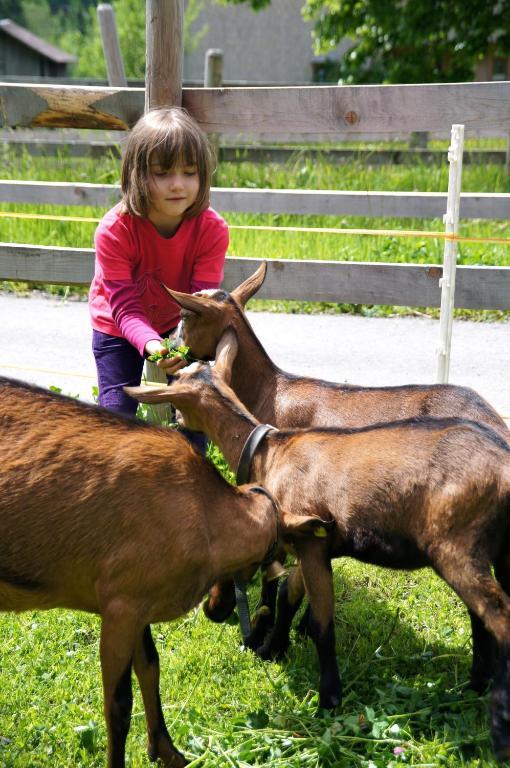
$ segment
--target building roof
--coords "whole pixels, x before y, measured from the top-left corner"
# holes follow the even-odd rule
[[[15,23],[9,19],[2,19],[0,22],[0,30],[45,57],[57,63],[72,63],[76,61],[76,57],[52,45],[46,41],[38,37],[25,28]]]

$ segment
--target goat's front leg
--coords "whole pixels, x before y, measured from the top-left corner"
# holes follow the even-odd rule
[[[301,545],[300,549],[296,548],[300,561],[304,583],[310,604],[308,631],[316,647],[319,659],[320,669],[320,706],[327,708],[334,708],[340,703],[342,696],[342,687],[336,657],[336,648],[334,628],[334,593],[333,580],[330,557],[325,540],[317,540]]]
[[[139,638],[135,648],[134,659],[134,668],[141,690],[144,706],[147,726],[149,759],[153,762],[160,759],[165,767],[180,768],[189,764],[182,754],[174,747],[165,723],[161,705],[159,681],[160,677],[159,656],[151,634],[150,626],[148,624]]]
[[[257,650],[257,655],[264,659],[269,659],[273,657],[280,658],[286,651],[290,642],[289,638],[292,621],[302,601],[304,594],[304,584],[299,563],[290,573],[289,577],[282,583],[278,592],[275,624],[265,641]]]
[[[108,768],[125,768],[125,744],[130,725],[132,702],[131,672],[134,649],[139,630],[135,618],[126,606],[118,604],[108,606],[107,610],[102,612],[102,622],[100,644],[100,652],[104,697],[104,710],[108,736]]]

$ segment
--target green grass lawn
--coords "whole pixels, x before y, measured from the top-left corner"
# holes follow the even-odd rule
[[[470,640],[468,616],[456,597],[430,571],[409,574],[386,571],[346,559],[335,564],[337,653],[345,688],[343,704],[333,714],[317,709],[318,664],[311,640],[297,638],[284,662],[267,664],[241,648],[238,626],[210,624],[199,609],[171,625],[158,625],[153,629],[162,664],[162,696],[167,725],[178,747],[202,766],[288,766],[363,767],[430,766],[495,767],[490,751],[487,697],[479,698],[466,689],[470,660]],[[106,741],[102,710],[98,645],[99,619],[63,611],[1,616],[0,761],[5,768],[104,766]],[[134,715],[128,745],[128,766],[147,766],[142,701],[135,685]]]

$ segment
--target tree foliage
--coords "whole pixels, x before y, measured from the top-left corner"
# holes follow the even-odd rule
[[[313,36],[316,53],[329,53],[346,37],[353,39],[353,46],[338,64],[341,81],[348,83],[402,83],[460,81],[472,80],[475,62],[491,51],[497,56],[510,56],[510,0],[304,0],[302,11],[304,18],[313,22]],[[268,6],[271,0],[226,0],[231,3],[248,2],[255,11]]]
[[[0,19],[4,15],[27,27],[34,33],[76,56],[77,62],[70,73],[75,77],[105,79],[107,74],[96,8],[96,0],[22,0],[21,4],[16,0],[0,0]],[[145,74],[146,32],[145,3],[140,0],[109,0],[114,12],[126,77],[132,79],[143,79]],[[184,18],[184,50],[193,50],[207,30],[198,21],[204,6],[203,0],[188,0]],[[17,7],[18,13],[16,18],[6,12],[10,7]]]

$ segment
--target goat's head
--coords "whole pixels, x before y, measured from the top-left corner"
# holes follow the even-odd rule
[[[237,336],[232,329],[225,330],[215,348],[215,361],[213,365],[202,362],[195,362],[174,374],[169,385],[153,386],[127,387],[123,388],[127,394],[143,403],[154,404],[170,402],[178,408],[182,415],[184,426],[191,430],[207,432],[207,420],[213,409],[208,406],[214,393],[222,393],[247,415],[248,412],[228,385],[231,378],[232,366],[238,350]]]
[[[169,294],[181,306],[182,336],[185,345],[189,346],[194,356],[203,360],[210,360],[214,358],[216,346],[226,328],[235,327],[239,316],[239,310],[243,310],[248,300],[258,291],[265,279],[267,268],[266,263],[262,263],[256,272],[229,293],[220,289],[202,291],[191,295],[166,288]]]

